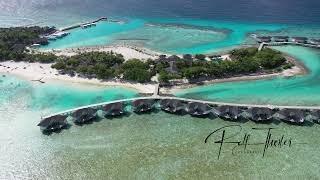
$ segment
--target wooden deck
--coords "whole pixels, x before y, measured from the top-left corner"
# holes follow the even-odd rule
[[[158,96],[156,97],[153,96],[149,97],[142,97],[126,99],[112,101],[84,106],[79,107],[60,112],[55,113],[42,118],[45,119],[54,116],[68,114],[78,110],[91,107],[92,108],[96,108],[101,107],[105,105],[120,102],[131,102],[137,100],[143,100],[147,99],[162,100],[164,99],[177,100],[188,102],[194,102],[203,103],[214,106],[220,106],[224,105],[240,107],[245,108],[257,107],[261,108],[280,109],[289,109],[310,110],[320,110],[320,106],[288,106],[268,105],[264,105],[244,104],[230,103],[218,102],[201,100],[189,99],[185,98],[175,97]]]

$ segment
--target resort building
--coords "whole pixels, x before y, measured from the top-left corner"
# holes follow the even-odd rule
[[[314,122],[320,124],[320,110],[313,110],[315,111],[311,111],[310,115],[310,119]]]
[[[306,43],[307,43],[308,38],[304,37],[292,37],[292,42],[305,44]]]
[[[97,109],[93,108],[86,108],[78,110],[73,113],[72,114],[73,120],[75,124],[82,124],[90,122],[94,120],[98,117],[97,114]]]
[[[117,102],[117,103],[108,104],[103,107],[103,110],[105,117],[112,116],[119,116],[125,113],[125,110],[126,104],[121,102]]]
[[[283,121],[291,123],[302,124],[305,120],[305,112],[301,110],[297,109],[283,109],[277,112],[278,116],[279,119]]]
[[[173,99],[163,99],[165,100],[161,100],[160,104],[160,108],[165,111],[171,113],[179,113],[185,110],[185,105],[182,101]]]
[[[273,110],[272,110],[268,108],[252,107],[254,108],[251,108],[246,111],[249,116],[247,117],[250,119],[257,122],[268,121],[272,119],[274,114]]]
[[[311,44],[320,46],[320,39],[310,39],[309,42]]]
[[[257,39],[258,42],[261,43],[266,43],[271,42],[272,37],[268,36],[258,36]]]
[[[289,37],[287,36],[274,36],[273,38],[275,42],[288,42]]]
[[[56,115],[42,120],[38,125],[42,131],[47,132],[52,132],[63,129],[65,127],[68,125],[67,118],[67,116],[61,115]]]
[[[224,106],[219,106],[215,108],[214,108],[213,112],[218,116],[225,119],[235,120],[238,119],[242,112],[241,111],[239,107],[235,106],[231,106],[223,105]]]
[[[195,102],[190,102],[187,107],[187,112],[192,116],[205,116],[210,114],[212,110],[212,108],[207,104]]]
[[[145,100],[137,100],[133,101],[132,106],[132,110],[137,113],[142,113],[151,111],[154,108],[155,100],[151,99],[147,99]]]

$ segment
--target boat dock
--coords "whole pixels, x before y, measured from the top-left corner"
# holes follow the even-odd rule
[[[101,21],[108,21],[108,18],[106,17],[102,17],[93,21],[81,23],[73,25],[68,26],[63,28],[60,28],[59,31],[65,31],[81,27],[85,25],[88,25],[95,24]]]
[[[260,44],[258,50],[260,51],[266,46],[277,46],[290,45],[294,45],[313,48],[319,48],[320,50],[320,45],[311,44],[305,43],[289,42],[272,42],[266,43],[268,42],[263,42],[261,43]]]

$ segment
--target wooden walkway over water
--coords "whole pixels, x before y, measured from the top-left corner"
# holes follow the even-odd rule
[[[84,106],[71,109],[53,114],[50,115],[43,118],[44,119],[58,115],[64,115],[69,114],[78,110],[88,108],[99,108],[104,106],[108,104],[111,104],[121,102],[132,102],[138,100],[146,100],[150,99],[155,100],[166,100],[164,99],[173,100],[178,100],[183,101],[188,103],[190,102],[194,102],[207,104],[213,106],[222,106],[224,105],[229,106],[233,106],[243,108],[251,108],[256,107],[260,108],[279,109],[284,109],[305,110],[320,110],[320,106],[289,106],[269,105],[265,105],[245,104],[231,103],[219,102],[200,100],[184,98],[176,97],[156,96],[158,97],[150,96],[152,97],[141,97],[125,99],[112,101]]]
[[[258,50],[260,51],[266,46],[277,46],[290,45],[294,45],[307,47],[314,48],[320,48],[320,45],[307,44],[303,43],[289,42],[274,42],[266,43],[264,42],[260,44]]]

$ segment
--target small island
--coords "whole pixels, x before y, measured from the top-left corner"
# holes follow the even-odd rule
[[[37,50],[32,47],[48,44],[49,42],[47,38],[48,34],[55,32],[55,28],[51,27],[19,27],[15,28],[0,28],[0,62],[1,60],[0,72],[7,72],[35,79],[47,80],[51,79],[62,80],[69,80],[77,82],[89,82],[107,85],[121,85],[137,89],[143,93],[148,93],[153,90],[152,86],[159,83],[166,88],[166,93],[170,93],[171,90],[209,83],[239,80],[245,80],[267,78],[283,74],[287,71],[291,71],[292,75],[298,74],[306,70],[300,64],[291,57],[286,56],[280,52],[269,48],[265,48],[259,51],[257,47],[250,47],[235,49],[224,55],[211,55],[199,54],[193,55],[189,54],[177,55],[160,54],[146,58],[126,58],[122,55],[111,50],[105,51],[100,51],[94,49],[83,51],[78,47],[79,52],[71,54],[64,54],[58,51],[45,52]]]

